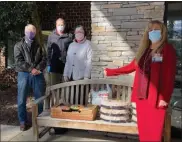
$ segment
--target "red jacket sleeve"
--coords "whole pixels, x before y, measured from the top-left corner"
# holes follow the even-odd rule
[[[119,68],[113,69],[106,68],[105,71],[106,71],[106,75],[109,76],[116,76],[122,74],[128,74],[134,72],[136,67],[135,58],[132,62],[125,66]]]
[[[176,54],[175,49],[171,46],[173,45],[167,45],[166,49],[164,50],[163,57],[162,73],[161,77],[162,76],[161,84],[159,92],[159,101],[162,100],[167,101],[165,102],[169,103],[171,96],[173,92],[174,86],[175,77],[176,73]]]

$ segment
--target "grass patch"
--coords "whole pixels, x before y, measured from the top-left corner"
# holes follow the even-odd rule
[[[42,31],[42,33],[44,36],[48,36],[53,32],[51,31]]]
[[[43,40],[47,40],[48,36],[53,32],[51,31],[42,31],[43,39]]]
[[[10,85],[6,84],[0,84],[0,91],[4,91],[8,89],[9,87],[10,89]]]

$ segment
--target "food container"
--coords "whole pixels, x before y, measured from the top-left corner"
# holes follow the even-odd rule
[[[70,106],[70,111],[66,110],[68,111],[62,110],[62,107],[60,106],[55,106],[51,108],[51,117],[54,118],[66,119],[77,120],[85,120],[92,121],[96,119],[97,111],[98,109],[96,105],[90,105],[86,106],[79,106],[79,110],[78,111],[74,110],[73,109],[72,111]]]

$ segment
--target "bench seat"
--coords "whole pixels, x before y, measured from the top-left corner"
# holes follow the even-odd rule
[[[53,118],[50,116],[50,112],[46,111],[48,112],[44,112],[37,117],[37,122],[39,126],[54,127],[68,128],[75,129],[90,130],[99,131],[108,132],[119,133],[134,134],[138,134],[137,125],[137,124],[132,122],[128,123],[112,123],[103,121],[98,119],[94,121],[76,120],[65,119]]]

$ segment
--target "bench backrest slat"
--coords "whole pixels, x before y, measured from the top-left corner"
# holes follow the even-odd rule
[[[58,104],[59,102],[59,90],[61,89],[56,89],[55,92],[55,99],[54,97],[55,101],[55,104]]]
[[[61,98],[64,103],[65,101],[65,88],[61,88]]]
[[[71,100],[70,101],[72,105],[74,101],[74,86],[71,86],[71,99],[70,97]]]
[[[89,94],[89,86],[91,86],[87,84],[86,87],[86,94],[88,95],[85,95],[85,99],[86,105],[88,104]]]
[[[120,92],[121,86],[119,84],[117,87],[117,99],[120,100],[121,99],[121,95]]]
[[[126,95],[125,97],[126,91],[127,88],[124,86],[122,88],[122,100],[125,101],[126,99]]]
[[[83,105],[84,99],[84,85],[81,85],[81,93],[80,100],[80,104]],[[86,93],[86,95],[87,95],[87,94]]]
[[[79,101],[79,85],[76,85],[76,105],[78,105]]]
[[[67,86],[66,89],[66,104],[69,104],[69,100],[70,96],[69,98],[70,94],[70,86]]]

